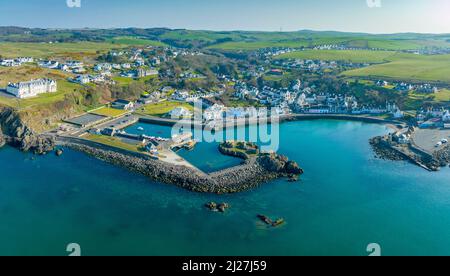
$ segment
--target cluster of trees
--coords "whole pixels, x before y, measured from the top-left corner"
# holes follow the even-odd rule
[[[115,56],[109,53],[101,55],[96,59],[100,62],[112,63],[119,64],[127,62],[127,60],[125,57],[121,56]]]

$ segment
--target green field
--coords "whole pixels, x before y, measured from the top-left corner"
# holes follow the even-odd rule
[[[90,113],[103,116],[109,117],[113,117],[113,118],[121,116],[127,113],[129,111],[117,109],[106,107],[102,107],[102,108],[94,110],[89,112]]]
[[[82,137],[85,139],[102,144],[122,149],[134,152],[140,152],[137,145],[134,145],[123,142],[119,139],[114,137],[110,137],[102,135],[89,134],[89,135]]]
[[[440,90],[438,93],[434,94],[434,100],[438,102],[450,102],[450,90],[448,89],[442,89],[444,90]]]
[[[121,37],[115,37],[109,40],[112,43],[122,45],[127,45],[134,46],[132,45],[141,46],[154,46],[156,47],[165,46],[167,45],[159,41],[151,40],[143,38],[135,37],[123,36]]]
[[[149,76],[137,79],[128,77],[114,77],[112,78],[117,84],[121,86],[125,86],[130,84],[134,82],[145,82],[145,81],[158,77],[155,75],[151,75],[153,76]]]
[[[345,61],[359,63],[382,63],[388,61],[391,57],[395,55],[396,53],[392,51],[380,51],[358,50],[307,50],[303,51],[298,51],[285,54],[277,56],[276,59],[308,59],[315,60],[338,61]]]
[[[164,102],[146,105],[137,112],[141,114],[160,117],[165,115],[174,109],[179,107],[183,107],[193,112],[194,108],[191,104],[178,102],[170,101],[164,101]]]
[[[104,52],[114,49],[127,47],[128,45],[105,43],[86,42],[72,43],[52,43],[54,44],[46,43],[11,43],[0,43],[0,54],[7,58],[14,58],[20,56],[31,56],[37,58],[45,58],[59,56],[65,56],[77,58],[78,57],[83,57],[91,55],[96,55],[97,51]]]
[[[389,57],[390,62],[383,64],[375,65],[364,68],[348,71],[342,74],[345,76],[352,77],[365,77],[374,78],[393,79],[417,81],[426,81],[450,83],[450,55],[421,56],[409,54],[396,54],[396,55]]]
[[[425,40],[388,38],[362,35],[358,36],[322,35],[318,34],[314,35],[304,35],[292,33],[258,33],[249,35],[248,39],[233,39],[233,41],[215,44],[207,48],[233,51],[246,50],[255,50],[263,48],[280,47],[288,47],[292,48],[307,47],[313,47],[319,45],[331,44],[338,45],[342,45],[353,48],[369,49],[374,48],[391,51],[408,50],[416,50],[425,47],[450,47],[450,43],[444,40],[430,39]]]
[[[16,108],[20,110],[31,108],[44,105],[53,103],[64,100],[65,95],[81,87],[77,84],[73,83],[63,80],[58,80],[58,91],[55,93],[48,93],[39,95],[39,96],[27,99],[18,99],[11,96],[5,97],[0,95],[0,104],[2,104]]]
[[[365,39],[355,39],[357,40],[352,40],[346,43],[346,46],[354,48],[370,48],[370,49],[374,48],[386,50],[394,50],[392,51],[401,50],[413,50],[418,49],[423,46],[415,41],[407,40],[399,40]]]
[[[227,42],[213,45],[207,48],[212,49],[218,49],[232,51],[240,51],[238,50],[247,51],[257,50],[259,49],[277,47],[284,47],[295,48],[306,47],[309,45],[309,41],[300,40],[298,41],[272,42],[271,41],[253,42]]]

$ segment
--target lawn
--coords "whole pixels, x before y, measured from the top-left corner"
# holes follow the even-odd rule
[[[55,102],[64,100],[66,94],[81,88],[79,84],[72,83],[67,81],[67,78],[72,75],[59,71],[41,68],[33,65],[25,65],[27,66],[15,67],[0,67],[0,87],[5,88],[9,82],[16,82],[29,81],[33,79],[48,78],[56,80],[58,85],[58,89],[56,93],[48,93],[39,95],[39,96],[27,99],[19,99],[11,97],[0,96],[0,103],[17,108],[22,109],[33,107],[39,105],[51,104]]]
[[[396,53],[392,51],[381,51],[359,50],[307,50],[303,51],[298,51],[285,54],[277,56],[276,59],[308,59],[315,60],[338,61],[345,61],[357,63],[382,63],[388,61],[391,57],[395,55]]]
[[[1,55],[7,58],[12,58],[20,56],[31,56],[35,58],[46,58],[58,56],[64,56],[76,58],[77,57],[85,57],[91,55],[96,55],[98,51],[101,52],[106,52],[113,49],[120,48],[124,48],[129,45],[122,44],[86,42],[72,43],[55,43],[51,44],[47,43],[13,43],[7,42],[5,43],[0,43],[0,51]]]
[[[390,62],[384,64],[374,65],[364,68],[348,71],[343,73],[344,76],[353,77],[364,77],[388,79],[411,81],[426,81],[450,83],[450,55],[441,55],[427,56],[407,54],[397,54],[390,57]]]
[[[419,93],[412,91],[408,93],[408,97],[405,103],[404,104],[406,110],[416,110],[423,106],[424,101],[433,101],[433,99],[432,95]]]
[[[450,102],[450,90],[448,89],[443,89],[438,92],[439,93],[434,94],[434,100],[438,102]]]
[[[63,80],[58,80],[58,91],[55,93],[50,93],[42,94],[36,97],[25,99],[19,99],[12,97],[6,97],[0,95],[0,104],[2,104],[16,108],[20,110],[31,108],[39,106],[43,106],[49,104],[50,104],[64,100],[65,95],[76,90],[80,88],[80,85]]]
[[[137,145],[134,145],[126,143],[115,137],[111,137],[102,135],[89,134],[89,135],[82,137],[85,139],[102,144],[122,149],[134,152],[140,152]]]
[[[164,101],[164,102],[146,105],[137,112],[141,114],[160,117],[165,115],[174,109],[179,107],[183,107],[193,112],[194,108],[191,104],[179,102],[169,101]]]
[[[122,110],[106,107],[102,107],[102,108],[94,110],[89,112],[90,113],[103,116],[110,117],[114,118],[119,117],[127,113],[129,111],[123,110]]]
[[[54,70],[41,68],[34,65],[24,65],[26,66],[14,67],[0,67],[0,87],[6,87],[9,82],[18,82],[29,81],[33,79],[44,78],[49,78],[57,80],[67,79],[67,78],[73,76],[70,74],[68,74],[61,71]]]
[[[137,78],[123,77],[113,77],[113,79],[118,85],[122,86],[126,86],[134,82],[144,82],[146,81],[157,77],[156,75],[152,75],[150,76],[144,77],[136,79]]]

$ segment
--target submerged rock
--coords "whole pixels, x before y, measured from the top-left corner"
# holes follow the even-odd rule
[[[229,208],[230,208],[229,204],[227,203],[223,203],[219,205],[218,205],[217,209],[221,212],[223,213]]]
[[[278,219],[272,223],[273,228],[274,227],[277,227],[282,225],[286,222],[285,221],[283,218],[279,218],[281,219]]]
[[[206,207],[210,210],[215,212],[219,212],[223,213],[230,207],[228,203],[224,203],[218,204],[214,202],[210,202],[210,203],[205,204],[205,208]]]
[[[58,157],[62,155],[63,154],[63,150],[62,149],[58,149],[59,150],[56,150],[55,154],[57,155],[55,156],[59,156]]]
[[[266,224],[272,227],[277,227],[283,225],[285,222],[286,221],[282,218],[280,218],[274,221],[270,218],[268,216],[262,215],[257,215],[258,218]]]
[[[213,211],[217,211],[217,204],[215,202],[211,202],[206,204],[205,203],[205,208],[206,206],[209,210]]]
[[[264,215],[257,215],[258,218],[262,221],[268,225],[272,225],[273,221],[268,217]]]

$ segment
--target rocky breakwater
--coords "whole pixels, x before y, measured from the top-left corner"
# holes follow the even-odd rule
[[[223,154],[243,159],[245,161],[242,165],[234,167],[210,174],[217,184],[216,188],[220,192],[237,192],[251,189],[257,187],[262,184],[281,177],[297,177],[303,173],[303,171],[296,162],[290,160],[285,156],[274,153],[261,153],[255,144],[246,142],[226,142],[219,145],[219,151]]]
[[[406,142],[399,140],[400,133],[376,137],[371,139],[370,143],[375,153],[376,157],[386,160],[399,161],[408,161],[421,167],[429,171],[438,171],[440,167],[446,165],[445,161],[448,160],[448,155],[446,158],[445,152],[436,153],[432,155],[419,148],[410,140]],[[412,128],[408,134],[411,135],[414,131]]]
[[[16,147],[23,151],[31,151],[37,154],[43,154],[52,150],[55,146],[55,142],[53,138],[37,134],[25,124],[22,121],[19,114],[14,109],[8,108],[0,108],[0,120],[1,134],[0,142],[7,143],[12,146]]]
[[[433,156],[442,167],[447,166],[449,163],[450,165],[450,145],[446,145],[441,149],[437,151],[433,154]]]
[[[182,188],[197,192],[222,194],[242,192],[256,187],[264,183],[274,179],[292,174],[298,175],[304,173],[295,162],[290,161],[285,157],[274,154],[261,154],[256,156],[252,156],[244,161],[242,165],[220,171],[215,173],[207,174],[195,168],[176,165],[158,160],[151,159],[142,154],[121,151],[111,147],[94,145],[87,141],[77,140],[65,141],[61,144],[67,147],[83,152],[96,158],[114,165],[120,166],[132,171],[146,176],[155,181],[178,186]]]

